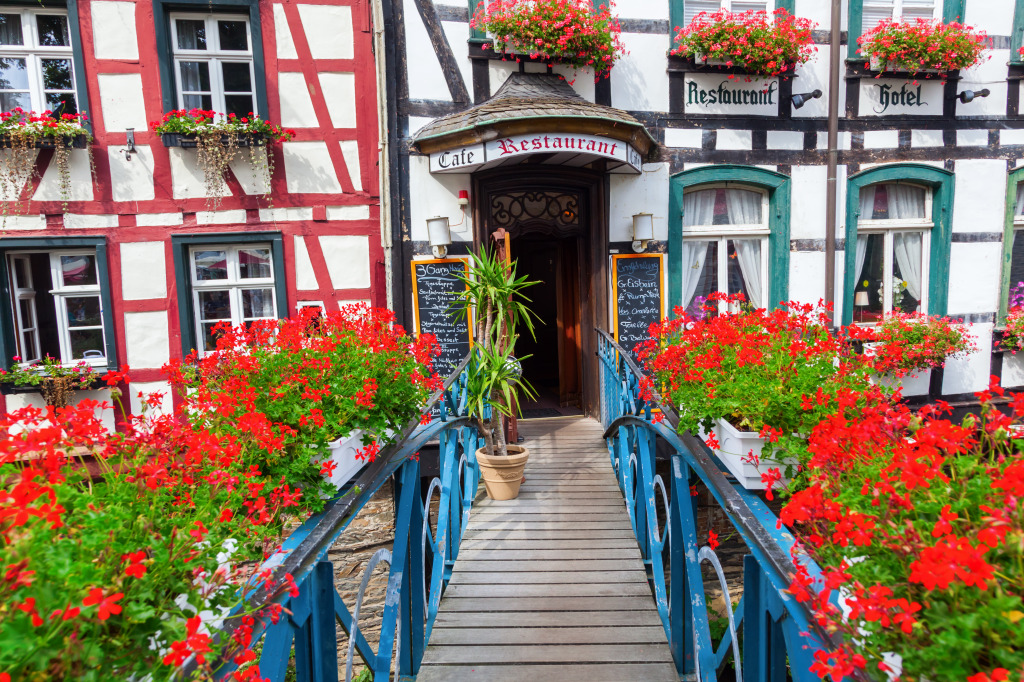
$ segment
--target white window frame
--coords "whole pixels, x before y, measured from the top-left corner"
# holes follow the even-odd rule
[[[713,12],[722,10],[729,11],[738,11],[740,10],[733,10],[734,3],[745,4],[758,0],[711,0],[717,2],[718,8],[713,10],[709,10],[702,7],[693,11],[689,8],[693,7],[692,0],[684,0],[684,22],[687,26],[701,12],[709,11]],[[775,8],[775,0],[763,0],[766,6],[765,9],[770,18]]]
[[[180,62],[207,62],[210,80],[211,108],[217,112],[227,112],[225,95],[234,94],[252,95],[252,112],[259,117],[257,96],[255,64],[253,53],[253,35],[249,16],[244,14],[174,12],[168,15],[171,33],[173,64],[178,106],[186,110],[184,99],[186,94],[197,94],[195,92],[184,93],[182,85]],[[205,22],[207,48],[203,50],[199,49],[181,49],[178,42],[177,23],[178,19]],[[244,51],[234,50],[221,50],[220,39],[217,21],[244,21],[246,28],[248,49]],[[237,63],[248,62],[251,92],[225,92],[221,65],[225,62]]]
[[[28,90],[31,110],[40,113],[49,109],[45,95],[52,93],[70,93],[75,99],[76,109],[80,111],[82,105],[78,97],[78,75],[75,70],[74,49],[74,42],[67,11],[62,9],[16,7],[0,5],[0,14],[17,14],[21,16],[23,46],[0,45],[0,58],[25,59],[28,79]],[[48,15],[63,16],[68,23],[69,35],[69,46],[43,46],[39,45],[36,17],[40,15]],[[71,90],[48,90],[44,88],[42,61],[49,58],[66,59],[70,62],[72,81]],[[5,92],[24,92],[19,90],[9,90]]]
[[[14,317],[17,339],[16,347],[23,363],[30,364],[41,360],[41,351],[38,327],[38,313],[36,301],[36,290],[34,286],[31,268],[31,261],[27,254],[12,254],[9,259],[12,287],[14,311]],[[28,326],[22,314],[21,301],[28,301],[33,324]],[[14,264],[16,260],[24,263],[23,268],[28,282],[20,282],[17,275],[17,269]],[[31,333],[35,354],[28,354],[25,349],[24,336]]]
[[[925,193],[925,217],[920,219],[885,219],[875,220],[858,215],[857,235],[884,234],[883,273],[883,316],[893,313],[892,275],[894,271],[894,234],[898,232],[923,232],[922,241],[921,289],[920,311],[928,313],[928,298],[930,275],[931,232],[934,228],[933,216],[933,191],[930,187],[916,183],[902,183],[898,181],[885,181],[863,186],[860,191],[871,186],[905,184],[923,189]],[[863,326],[873,326],[875,323],[857,323]]]
[[[761,224],[722,225],[703,225],[683,226],[682,233],[684,241],[717,241],[716,259],[718,292],[728,296],[728,240],[747,239],[759,239],[761,243],[761,272],[765,275],[762,279],[762,300],[767,302],[771,285],[769,267],[770,234],[769,219],[770,200],[768,192],[761,188],[734,182],[720,182],[697,185],[689,188],[683,193],[720,189],[738,189],[758,193],[762,196],[761,213]],[[719,312],[727,312],[727,302],[719,301]]]
[[[866,34],[878,24],[866,25],[866,14],[865,10],[870,7],[887,10],[891,8],[891,17],[893,21],[904,21],[904,7],[906,0],[862,0],[861,11],[862,22],[861,33]],[[943,5],[944,0],[933,0],[932,15],[932,20],[942,19]]]
[[[228,291],[231,310],[231,320],[222,320],[236,326],[249,322],[266,319],[277,319],[280,303],[277,299],[277,289],[274,275],[275,271],[274,250],[270,242],[249,243],[206,244],[193,245],[189,247],[188,267],[192,291],[192,300],[196,338],[197,353],[202,356],[212,352],[205,350],[204,322],[199,301],[199,294],[203,291]],[[196,274],[195,253],[204,251],[226,251],[227,280],[198,280]],[[273,313],[271,317],[243,317],[242,289],[268,288],[272,291]],[[271,276],[267,278],[252,278],[242,279],[240,273],[239,250],[266,249],[269,253],[269,264]]]
[[[109,363],[106,356],[107,332],[104,320],[103,299],[98,257],[95,249],[59,249],[55,250],[32,250],[11,252],[7,254],[12,280],[16,279],[12,263],[16,258],[45,253],[49,259],[52,288],[48,292],[54,300],[60,357],[63,366],[74,366],[84,362],[95,367],[104,367]],[[83,295],[96,296],[99,302],[100,320],[99,325],[74,327],[79,330],[96,329],[101,330],[103,355],[78,359],[73,359],[70,337],[71,328],[68,322],[67,298]],[[19,353],[23,348],[22,334],[33,330],[37,353],[42,354],[38,329],[38,304],[36,298],[38,291],[30,281],[31,290],[19,285],[15,290],[14,313]],[[64,285],[61,256],[92,256],[96,271],[97,285]],[[35,328],[25,328],[18,300],[28,298],[32,299],[32,313],[35,318]],[[27,364],[40,359],[23,357],[22,362]],[[31,268],[27,272],[31,280]]]

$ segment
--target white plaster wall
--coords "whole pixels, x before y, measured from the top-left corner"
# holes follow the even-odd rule
[[[262,195],[270,192],[270,180],[267,170],[267,153],[265,148],[252,147],[247,149],[240,149],[238,154],[229,162],[229,167],[245,194],[250,195]]]
[[[792,166],[790,229],[790,239],[825,239],[826,199],[827,167],[819,166]]]
[[[284,127],[297,128],[319,127],[319,123],[313,106],[311,96],[304,75],[298,72],[280,72],[278,76],[278,85],[281,102],[281,122]]]
[[[317,290],[319,287],[312,265],[304,237],[300,235],[294,235],[295,262],[295,273],[296,289],[302,291],[308,291]]]
[[[169,383],[165,381],[157,381],[153,382],[130,382],[129,387],[131,411],[133,415],[139,415],[143,413],[143,400],[154,394],[160,394],[160,401],[157,407],[146,407],[145,414],[149,417],[156,417],[162,415],[169,415],[173,413],[172,389]]]
[[[824,0],[796,0],[794,7],[794,15],[802,18],[806,18],[818,24],[817,28],[823,30],[828,30],[831,25],[830,11],[831,3]],[[846,23],[846,4],[844,1],[842,13],[843,21],[842,25],[845,29]]]
[[[45,409],[45,402],[39,393],[20,393],[5,396],[7,411],[12,412],[31,406],[40,409]],[[100,390],[82,390],[76,391],[71,399],[71,404],[76,405],[84,400],[93,400],[101,403],[105,402],[112,403],[109,390],[104,389]],[[100,420],[104,428],[112,432],[115,427],[115,409],[112,405],[109,409],[96,409],[93,414]]]
[[[282,146],[287,188],[289,193],[341,193],[341,186],[335,173],[326,142],[311,141],[309,142],[285,142]]]
[[[669,168],[667,163],[644,164],[642,175],[610,174],[610,191],[609,240],[615,242],[632,241],[632,215],[640,213],[653,213],[654,239],[664,241],[668,239],[669,175]]]
[[[66,213],[63,218],[65,228],[70,229],[91,229],[112,228],[118,226],[118,216],[114,214],[82,214]]]
[[[1001,385],[1004,387],[1024,387],[1024,353],[1019,352],[1013,353],[1007,351],[1003,356],[1003,361],[1001,379]]]
[[[125,300],[163,299],[167,297],[165,247],[163,242],[152,241],[150,242],[133,242],[120,244],[121,263],[120,267],[122,295]]]
[[[406,39],[407,67],[409,94],[410,99],[423,99],[451,101],[451,97],[440,65],[418,11],[414,0],[403,0]]]
[[[354,55],[352,8],[346,5],[335,5],[321,4],[317,5],[299,4],[298,9],[302,25],[313,59],[352,59]]]
[[[275,31],[275,39],[277,51],[277,55],[279,59],[297,59],[298,57],[284,8],[281,3],[274,3],[273,7]]]
[[[353,235],[319,236],[320,243],[334,289],[351,289],[368,288],[370,283],[369,239],[365,236]]]
[[[512,73],[518,70],[515,61],[506,61],[488,60],[489,83],[492,96],[507,79]],[[571,75],[567,77],[571,80]]]
[[[716,150],[748,150],[752,149],[752,131],[748,130],[720,129],[717,132]],[[773,166],[770,170],[774,170]]]
[[[943,131],[939,130],[911,130],[911,147],[939,147],[944,145],[943,136]]]
[[[462,219],[462,208],[457,204],[458,191],[462,189],[471,190],[470,174],[429,174],[429,158],[425,156],[411,156],[410,161],[410,238],[415,241],[427,241],[426,219],[437,216],[447,216],[452,224],[451,235],[453,241],[472,241],[472,221],[470,212],[466,210],[466,216],[461,225],[453,226]]]
[[[664,55],[670,47],[669,35],[633,34],[623,33],[622,41],[628,53],[617,61],[613,69],[614,75],[611,80],[612,105],[617,108],[633,111],[669,111],[668,79],[663,70],[653,69],[650,65],[665,61]]]
[[[953,232],[1002,232],[1004,217],[1007,176],[1006,161],[1001,159],[956,160],[953,214]]]
[[[333,127],[338,128],[353,128],[357,127],[355,80],[355,74],[348,72],[320,72],[318,75],[325,102],[328,107]]]
[[[950,359],[946,361],[941,393],[948,394],[970,393],[983,390],[988,386],[990,363],[990,349],[992,345],[993,324],[970,324],[968,329],[979,350],[963,358]]]
[[[26,162],[25,166],[28,170],[25,174],[19,177],[12,176],[9,181],[0,186],[0,200],[5,201],[15,201],[19,199],[27,181],[34,172],[36,158],[39,152],[35,150],[28,150],[25,152],[26,158]],[[9,167],[9,162],[8,158],[13,154],[12,150],[5,148],[0,148],[0,159],[3,159],[4,167]],[[28,164],[27,157],[31,157],[32,163]],[[18,167],[22,166],[19,162]]]
[[[666,128],[664,132],[664,142],[666,147],[691,148],[701,148],[703,140],[703,128]]]
[[[1010,50],[988,50],[982,54],[984,61],[977,65],[961,72],[962,79],[957,85],[958,93],[967,90],[977,91],[988,88],[991,94],[987,97],[977,98],[966,104],[955,102],[957,116],[985,116],[1004,117],[1006,112],[1007,91],[1008,85],[1006,80],[1007,70],[1006,64],[1010,61]],[[1011,27],[1013,23],[1007,22],[1003,28],[990,32],[1001,35]],[[972,5],[968,2],[968,12]],[[989,3],[996,6],[1002,3]]]
[[[825,293],[824,273],[825,269],[825,253],[821,252],[790,252],[790,261],[789,299],[813,304],[824,297]]]
[[[965,243],[955,242],[951,244],[948,301],[947,309],[951,314],[968,313],[990,313],[997,310],[1000,285],[1002,246],[1000,242]]]
[[[803,150],[804,140],[804,131],[782,131],[768,130],[766,137],[767,149]]]
[[[67,199],[74,201],[90,201],[94,199],[91,167],[88,150],[72,149],[69,154],[68,168],[70,183]],[[55,158],[51,158],[33,196],[36,201],[61,201],[66,198],[61,195],[60,178],[60,171]]]
[[[107,153],[111,176],[112,196],[115,201],[142,201],[151,200],[155,198],[154,177],[154,160],[151,147],[147,145],[141,145],[136,147],[130,161],[125,158],[126,146],[112,146],[107,148]]]
[[[27,216],[17,215],[9,215],[0,220],[0,224],[4,230],[41,230],[46,229],[46,222],[45,215],[31,215]]]
[[[898,130],[868,130],[863,133],[864,149],[882,148],[893,149],[898,146]]]
[[[990,34],[1001,35],[1006,35],[1010,33],[1013,25],[1014,3],[1010,0],[968,0],[965,7],[963,22],[977,29],[985,31]]]
[[[585,99],[592,102],[595,100],[595,75],[593,69],[588,67],[577,69],[565,64],[553,64],[553,73],[560,75],[569,83],[575,92]],[[614,89],[615,78],[612,81]]]
[[[409,136],[414,137],[419,130],[435,119],[427,117],[422,117],[410,116],[408,119],[408,130]]]
[[[354,190],[358,192],[363,190],[358,144],[358,140],[344,140],[339,142],[342,155],[349,174],[349,178]]]
[[[168,313],[164,311],[124,313],[125,337],[128,365],[133,369],[152,368],[160,368],[169,361],[169,336]]]
[[[442,22],[441,27],[455,55],[455,60],[470,98],[473,94],[472,77],[472,61],[468,56],[468,42],[470,35],[470,28],[468,23],[460,22]]]
[[[307,220],[312,220],[313,208],[308,206],[306,207],[281,207],[266,209],[259,209],[259,220],[266,222]]]
[[[123,132],[128,128],[133,128],[137,131],[144,131],[149,128],[144,104],[141,74],[98,74],[96,78],[99,91],[103,122],[107,132]]]
[[[344,221],[353,220],[369,220],[370,216],[370,209],[369,205],[364,204],[360,205],[334,206],[326,206],[327,219]]]
[[[246,219],[246,213],[245,209],[233,209],[229,210],[205,211],[196,211],[196,223],[201,225],[206,224],[244,224]]]
[[[823,94],[820,98],[809,100],[800,109],[792,108],[792,114],[794,118],[822,118],[827,116],[828,112],[829,84],[829,63],[830,47],[826,45],[818,45],[818,50],[808,63],[797,66],[794,87],[794,93],[808,93],[820,88]],[[846,79],[840,79],[839,96],[841,111],[846,98]],[[828,26],[827,21],[824,26]]]
[[[97,59],[138,60],[139,55],[135,18],[135,2],[97,0],[91,3],[91,12],[93,28],[94,54]]]
[[[627,0],[629,1],[617,3],[614,10],[621,18],[638,19],[669,20],[669,3],[665,0]]]
[[[192,198],[205,198],[207,194],[205,183],[204,173],[197,160],[197,153],[194,149],[168,148],[172,181],[172,194],[175,199]],[[222,180],[216,194],[220,196],[230,196],[230,190]]]
[[[140,226],[168,226],[179,225],[183,223],[183,216],[181,212],[163,213],[141,214],[136,214],[136,223]]]

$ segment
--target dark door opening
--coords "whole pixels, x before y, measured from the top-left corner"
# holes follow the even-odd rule
[[[582,406],[580,323],[580,241],[578,237],[556,239],[546,236],[528,234],[512,240],[511,251],[517,262],[517,275],[539,282],[527,290],[531,308],[537,316],[534,339],[525,330],[516,344],[517,355],[522,358],[524,376],[537,392],[536,400],[522,404],[524,417],[580,413]]]

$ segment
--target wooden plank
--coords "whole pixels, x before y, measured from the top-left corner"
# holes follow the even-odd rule
[[[639,547],[611,548],[595,549],[591,547],[574,549],[561,547],[541,549],[532,546],[521,548],[513,548],[503,547],[497,542],[495,548],[485,549],[478,549],[464,545],[460,547],[458,557],[460,561],[501,560],[550,560],[609,559],[640,559]]]
[[[523,530],[576,530],[580,531],[603,530],[632,530],[628,520],[619,521],[602,521],[590,522],[572,521],[508,520],[484,522],[471,517],[470,523],[467,530],[485,530],[500,531]]]
[[[599,510],[603,508],[613,512],[618,513],[623,508],[623,499],[621,495],[616,499],[607,493],[605,497],[597,498],[590,496],[583,496],[568,498],[560,495],[544,499],[524,498],[521,493],[519,498],[512,500],[492,500],[474,507],[472,513],[487,512],[510,512],[514,510],[535,510],[546,511],[585,508],[588,512],[595,508]]]
[[[565,627],[589,625],[594,626],[661,626],[660,618],[656,610],[652,608],[648,610],[594,611],[575,612],[577,611],[487,612],[472,613],[439,611],[435,623],[435,627],[465,627],[470,628],[483,627]]]
[[[507,529],[480,527],[467,529],[463,537],[463,542],[470,540],[486,540],[490,541],[513,540],[543,540],[556,541],[573,540],[598,541],[609,539],[628,540],[635,545],[636,540],[631,527],[607,529],[580,529],[577,523],[570,527],[553,527],[534,529],[521,528]]]
[[[596,512],[592,513],[563,511],[541,512],[534,510],[525,510],[520,513],[509,510],[502,510],[491,513],[475,510],[471,513],[470,522],[494,524],[505,523],[533,523],[556,522],[566,523],[575,522],[600,523],[628,523],[628,517],[624,509],[616,509],[615,513]]]
[[[524,502],[544,502],[556,500],[563,500],[574,503],[590,500],[606,504],[610,502],[621,503],[624,499],[618,489],[609,490],[605,487],[583,491],[578,491],[568,488],[561,490],[525,490],[522,485],[518,499]]]
[[[494,539],[464,538],[460,548],[460,558],[466,551],[488,551],[492,550],[511,551],[535,550],[540,551],[560,551],[591,550],[599,552],[605,549],[615,551],[639,551],[636,541],[631,534],[627,537],[621,538],[597,538],[575,539],[568,538],[558,539],[514,539],[504,538]]]
[[[518,514],[523,515],[553,514],[560,515],[571,514],[591,516],[603,516],[620,517],[624,507],[624,502],[605,502],[601,504],[578,504],[568,501],[562,500],[540,503],[529,501],[524,501],[519,505],[513,506],[483,505],[472,510],[471,514],[486,516]]]
[[[456,575],[462,572],[517,572],[522,571],[533,572],[570,571],[574,572],[583,571],[632,571],[643,575],[644,567],[642,562],[639,558],[615,559],[540,560],[524,560],[513,558],[502,560],[473,560],[465,558],[459,555],[459,564],[454,571]]]
[[[654,610],[653,597],[589,597],[581,598],[549,596],[540,598],[443,598],[440,609],[449,612],[512,611],[589,611],[626,610]]]
[[[548,644],[528,646],[489,645],[471,646],[446,646],[428,647],[424,655],[423,664],[442,663],[517,663],[632,662],[644,663],[655,662],[672,662],[667,645],[633,644],[568,645]]]
[[[566,665],[553,664],[539,665],[514,665],[510,666],[492,665],[424,665],[417,676],[417,682],[537,682],[541,680],[557,680],[561,682],[624,682],[628,681],[659,682],[679,682],[674,667],[669,663],[597,664],[585,664],[577,663]]]
[[[558,589],[549,586],[567,583],[602,583],[623,584],[629,582],[647,584],[645,574],[635,570],[609,571],[605,570],[583,571],[537,570],[539,571],[493,570],[485,572],[455,571],[450,583],[459,584],[488,584],[497,580],[530,584],[547,584],[551,593],[559,593]],[[501,563],[499,562],[474,562],[478,563]]]
[[[660,625],[628,628],[612,627],[527,628],[434,628],[430,641],[432,645],[452,645],[537,644],[624,644],[628,643],[645,644],[653,644],[664,643],[666,636],[665,631]]]
[[[551,583],[529,584],[512,582],[503,584],[489,583],[462,583],[454,580],[445,589],[445,597],[476,598],[539,597],[550,596],[553,590]],[[564,597],[651,597],[651,591],[647,582],[613,583],[589,582],[577,584],[557,583],[557,593]]]

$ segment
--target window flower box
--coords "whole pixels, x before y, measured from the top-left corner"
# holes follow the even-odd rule
[[[233,141],[235,147],[244,148],[265,146],[267,142],[266,136],[261,133],[233,133],[221,135],[217,143],[224,146],[229,146]],[[194,133],[161,133],[161,140],[165,147],[195,148],[199,147],[199,135]]]
[[[494,51],[512,55],[520,55],[564,63],[577,68],[591,67],[599,74],[608,72],[625,51],[620,40],[621,30],[618,20],[607,8],[594,9],[589,2],[577,0],[500,0],[486,4],[481,1],[470,23],[471,27],[488,33],[492,38]]]
[[[33,137],[30,147],[37,149],[54,149],[62,146],[69,149],[84,149],[88,148],[90,138],[88,134],[84,132],[78,134],[40,137]],[[8,149],[12,148],[17,145],[17,137],[8,134],[0,135],[0,147]],[[58,144],[58,140],[63,140],[63,145]]]
[[[348,436],[334,440],[328,443],[331,461],[336,465],[329,477],[325,475],[329,481],[340,489],[350,480],[368,463],[366,460],[357,458],[357,452],[364,447],[362,441],[363,431],[356,429]]]
[[[927,76],[937,74],[943,74],[969,68],[981,62],[987,37],[984,31],[978,31],[957,22],[944,23],[921,19],[910,22],[897,22],[885,19],[869,32],[858,38],[858,53],[867,59],[867,67],[879,74],[892,73]]]
[[[69,200],[71,192],[70,165],[70,149],[87,149],[91,136],[84,127],[87,117],[83,114],[64,114],[56,117],[49,111],[38,114],[17,108],[12,111],[0,113],[0,148],[12,150],[0,160],[0,186],[6,196],[18,196],[26,184],[31,182],[35,166],[36,155],[30,151],[38,149],[54,149],[54,160],[59,174],[60,195],[65,203]]]
[[[767,474],[770,469],[779,469],[783,471],[797,463],[796,459],[788,458],[781,462],[768,458],[762,459],[761,454],[766,440],[754,431],[741,431],[724,419],[717,419],[712,430],[720,446],[713,450],[728,470],[746,490],[764,490],[766,486],[762,478],[762,474]],[[784,477],[781,483],[786,484],[789,479]]]
[[[795,69],[795,65],[807,62],[815,51],[812,34],[813,24],[810,20],[794,17],[783,9],[775,10],[772,21],[766,11],[735,13],[724,10],[712,13],[702,12],[687,26],[679,31],[675,39],[676,47],[670,51],[671,55],[692,59],[695,64],[714,65],[740,68],[749,75],[767,78],[780,76]]]

